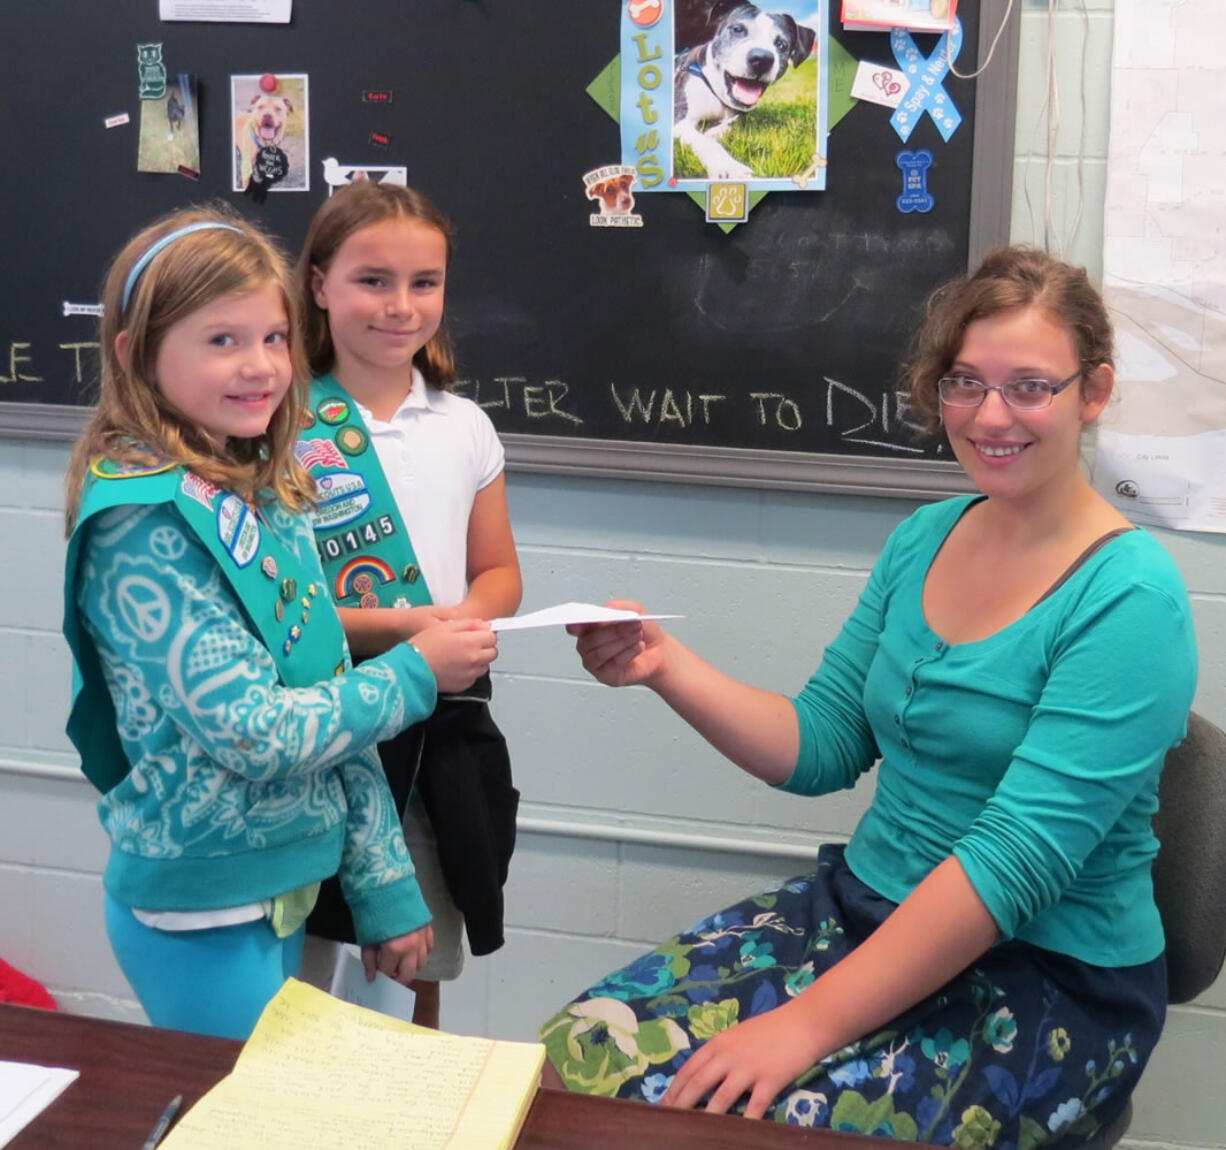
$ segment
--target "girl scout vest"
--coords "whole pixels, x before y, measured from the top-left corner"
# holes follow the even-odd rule
[[[304,562],[267,527],[238,495],[226,492],[179,466],[131,468],[100,460],[87,479],[78,520],[69,544],[66,563],[64,632],[74,657],[74,695],[67,731],[82,757],[82,771],[103,794],[123,779],[130,768],[116,729],[116,718],[95,647],[80,620],[76,601],[83,525],[95,514],[120,505],[173,502],[191,529],[215,559],[275,663],[281,681],[288,687],[306,687],[346,670],[344,634],[316,563]]]
[[[311,513],[319,553],[334,602],[341,607],[409,607],[429,605],[432,600],[397,505],[356,404],[330,374],[312,381],[304,429],[295,450],[297,458],[317,482],[318,503]]]

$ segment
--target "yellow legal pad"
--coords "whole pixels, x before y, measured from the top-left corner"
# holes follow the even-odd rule
[[[537,1088],[545,1054],[543,1045],[455,1036],[432,1031],[344,1002],[291,978],[266,1008],[231,1072],[183,1117],[162,1144],[163,1150],[327,1150],[359,1146],[371,1150],[509,1150],[514,1144]]]

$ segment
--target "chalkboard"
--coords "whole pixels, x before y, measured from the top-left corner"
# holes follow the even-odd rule
[[[642,228],[592,228],[582,173],[619,159],[618,128],[585,90],[618,52],[621,5],[614,0],[416,0],[409,6],[366,0],[327,5],[296,0],[290,25],[161,22],[155,0],[117,4],[80,0],[24,0],[9,11],[0,56],[0,130],[6,146],[4,287],[0,329],[0,430],[35,436],[68,435],[91,400],[93,319],[63,313],[63,301],[94,302],[105,262],[136,227],[178,205],[216,196],[237,203],[296,249],[312,212],[327,193],[320,161],[331,155],[344,164],[397,164],[453,218],[458,233],[447,303],[465,393],[484,405],[508,445],[512,466],[878,491],[956,489],[935,448],[916,444],[895,386],[897,365],[926,293],[1007,233],[1014,71],[1008,45],[979,80],[945,80],[965,122],[946,143],[926,116],[903,146],[884,107],[860,102],[830,131],[826,191],[770,194],[730,234],[705,221],[702,209],[684,194],[638,194]],[[310,191],[272,193],[261,207],[231,191],[230,75],[261,72],[309,74]],[[138,43],[161,41],[168,71],[197,77],[201,178],[137,172]],[[902,185],[895,157],[903,147],[931,149],[931,212],[904,214],[894,206]],[[892,65],[888,34],[843,32],[835,0],[830,33],[853,57]],[[958,70],[973,70],[980,44],[978,4],[962,0],[965,39]],[[106,128],[107,117],[127,111],[132,123]],[[931,53],[936,37],[916,36],[921,51]]]

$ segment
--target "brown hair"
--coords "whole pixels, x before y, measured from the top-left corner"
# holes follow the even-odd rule
[[[960,353],[967,326],[976,321],[1018,309],[1039,308],[1071,333],[1083,375],[1080,385],[1084,392],[1087,376],[1101,365],[1114,365],[1113,331],[1102,298],[1084,271],[1040,250],[1021,245],[999,248],[989,253],[975,272],[936,288],[927,301],[924,322],[914,341],[908,362],[904,366],[904,380],[910,391],[910,406],[920,417],[926,434],[936,434],[940,423],[940,402],[936,382],[949,371]]]
[[[73,448],[66,479],[66,527],[70,533],[77,519],[84,480],[90,464],[100,457],[137,464],[172,461],[253,503],[270,495],[298,511],[314,499],[314,484],[292,455],[303,417],[306,389],[298,310],[291,272],[284,254],[265,234],[221,204],[178,210],[132,236],[111,264],[102,289],[103,316],[99,323],[100,371],[98,404]],[[164,397],[156,379],[156,359],[167,332],[182,319],[224,295],[254,291],[272,282],[280,289],[289,322],[289,348],[294,377],[292,389],[273,414],[266,433],[255,439],[232,439],[222,446],[177,411]],[[126,308],[123,291],[134,265],[159,239],[178,229],[203,221],[227,225],[182,235],[155,254],[136,281]],[[116,351],[116,337],[124,331],[129,344],[123,362]]]
[[[391,219],[404,219],[418,222],[439,231],[444,236],[448,266],[452,256],[453,230],[448,218],[426,196],[412,188],[361,180],[338,190],[319,207],[310,223],[296,273],[304,317],[306,359],[312,374],[319,375],[334,369],[335,352],[326,311],[316,304],[311,280],[316,270],[325,274],[345,241],[358,230]],[[428,385],[444,390],[455,381],[454,345],[443,323],[437,331],[412,359]]]

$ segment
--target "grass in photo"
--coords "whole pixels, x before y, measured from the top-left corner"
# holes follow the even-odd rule
[[[200,164],[195,78],[188,74],[178,74],[168,79],[165,95],[159,100],[141,100],[137,171],[163,173],[177,173],[182,166],[199,174]]]
[[[804,172],[811,166],[816,148],[816,104],[818,61],[813,57],[791,70],[767,91],[751,113],[736,120],[720,141],[733,157],[751,168],[755,178],[789,178]],[[707,179],[706,170],[687,145],[674,141],[674,175],[679,179]]]

